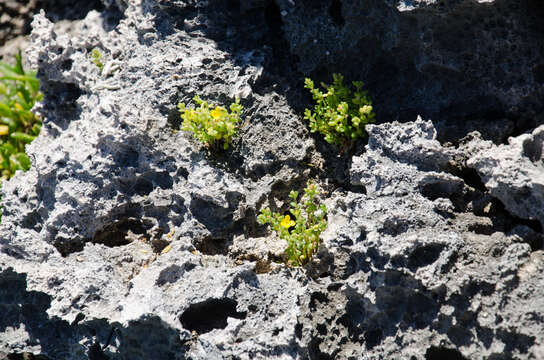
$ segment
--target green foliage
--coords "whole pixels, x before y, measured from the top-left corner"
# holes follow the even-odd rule
[[[208,146],[212,147],[222,143],[225,150],[227,149],[237,131],[237,127],[243,107],[239,102],[238,97],[230,106],[230,113],[223,107],[210,104],[202,100],[198,95],[194,97],[194,102],[199,106],[195,108],[186,107],[184,103],[178,104],[178,108],[181,113],[181,117],[183,121],[181,129],[185,131],[192,132],[197,139]]]
[[[297,203],[299,193],[295,191],[290,192],[289,196],[292,201],[290,203],[290,212],[294,218],[292,220],[290,215],[283,216],[281,213],[272,213],[269,208],[262,209],[260,214],[257,219],[260,224],[270,224],[272,229],[278,234],[281,239],[287,241],[287,247],[285,251],[288,265],[293,266],[301,266],[307,264],[313,255],[317,251],[319,244],[319,236],[325,230],[327,226],[326,216],[327,210],[324,204],[319,205],[316,198],[319,192],[316,185],[309,181],[306,188],[304,190],[304,194]]]
[[[20,51],[15,58],[15,65],[11,66],[0,62],[0,165],[1,177],[5,179],[12,177],[17,170],[29,170],[31,162],[25,152],[25,145],[33,141],[39,133],[41,128],[41,119],[30,111],[35,103],[41,100],[43,96],[39,91],[39,82],[35,72],[27,72],[23,69]]]
[[[343,76],[339,74],[333,74],[333,85],[320,84],[328,91],[324,93],[318,88],[314,88],[314,82],[308,78],[305,79],[305,87],[311,91],[313,98],[316,102],[313,113],[310,109],[305,109],[304,118],[309,120],[311,132],[319,132],[324,135],[326,141],[342,148],[349,147],[354,140],[366,136],[364,125],[375,121],[375,115],[371,103],[366,91],[362,90],[363,84],[359,81],[352,82],[355,88],[354,94],[348,87],[343,85]]]
[[[97,49],[95,47],[91,52],[91,60],[99,69],[102,73],[103,67],[104,69],[104,64],[101,62],[102,56],[101,52]]]
[[[26,72],[23,68],[20,50],[15,57],[15,65],[11,66],[0,61],[0,165],[1,179],[8,179],[14,175],[17,170],[28,170],[32,164],[25,152],[25,145],[33,141],[40,131],[41,127],[41,119],[30,111],[35,103],[41,100],[43,96],[39,91],[39,82],[35,72]],[[0,208],[0,220],[2,214]],[[0,188],[2,184],[0,180]]]

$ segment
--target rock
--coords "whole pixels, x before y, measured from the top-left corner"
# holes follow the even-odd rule
[[[501,200],[507,210],[516,216],[524,219],[538,221],[541,227],[544,227],[544,126],[540,126],[530,134],[525,134],[515,138],[510,138],[508,144],[495,146],[490,144],[484,149],[468,160],[467,165],[477,170],[491,195]]]
[[[40,137],[27,147],[33,168],[3,183],[1,191],[3,212],[0,232],[0,357],[43,357],[47,359],[311,359],[408,358],[417,360],[443,358],[538,358],[544,349],[543,317],[542,227],[536,224],[538,209],[527,204],[538,199],[538,177],[526,182],[530,196],[516,207],[489,183],[505,178],[502,188],[516,192],[515,171],[537,171],[541,163],[542,129],[512,139],[507,146],[485,141],[475,127],[462,127],[449,145],[441,144],[434,123],[421,119],[367,126],[368,144],[342,156],[308,131],[299,110],[305,100],[299,87],[302,79],[284,50],[304,51],[306,33],[323,21],[321,8],[310,2],[276,1],[104,0],[105,12],[90,11],[84,20],[73,24],[73,35],[61,34],[43,12],[35,16],[28,55],[40,78],[45,99],[36,109],[45,120]],[[288,268],[282,261],[284,243],[266,227],[257,224],[256,217],[263,205],[282,212],[288,210],[288,191],[303,189],[309,176],[323,189],[328,225],[314,259],[304,268]],[[209,102],[227,105],[241,95],[244,112],[240,131],[227,151],[215,153],[181,131],[177,102],[189,103],[196,93]],[[377,17],[368,27],[383,31],[384,46],[392,48],[398,33],[384,34],[380,11],[400,20],[430,14],[430,23],[452,9],[489,11],[503,8],[505,1],[487,4],[466,3],[466,9],[447,3],[445,11],[427,1],[413,2],[415,9],[403,13],[382,1],[354,5],[372,10]],[[441,91],[410,85],[420,90],[412,109],[436,109],[424,97]],[[303,13],[317,21],[295,37],[293,20]],[[95,48],[102,52],[103,71],[91,61],[90,53]],[[346,2],[330,16],[340,21],[352,3]],[[509,174],[502,176],[488,171],[491,161]],[[298,67],[321,63],[322,59],[302,59]],[[344,18],[345,29],[352,29],[356,15]],[[460,83],[452,83],[451,97],[435,101],[448,103]],[[516,35],[524,25],[516,21],[511,31]],[[474,100],[472,89],[458,94]],[[350,62],[362,71],[370,65]],[[519,63],[534,59],[531,51]],[[355,38],[369,30],[361,27]],[[484,59],[480,69],[490,64]]]
[[[176,102],[190,100],[194,94],[217,103],[225,103],[255,82],[262,74],[261,54],[268,51],[265,47],[239,52],[226,51],[199,31],[188,33],[178,27],[176,11],[197,11],[184,5],[147,1],[142,4],[130,3],[116,31],[108,31],[100,14],[92,11],[79,25],[80,36],[69,37],[55,32],[54,25],[41,13],[35,17],[28,60],[39,69],[45,100],[38,110],[45,120],[41,135],[27,150],[34,164],[30,172],[20,173],[3,185],[0,268],[2,281],[11,285],[1,305],[14,315],[4,320],[2,330],[21,320],[29,331],[1,333],[0,352],[37,352],[52,358],[69,356],[73,359],[120,354],[134,358],[183,358],[204,349],[206,353],[236,354],[253,353],[268,358],[298,353],[295,332],[298,293],[304,291],[300,275],[292,275],[291,285],[286,286],[284,272],[255,274],[255,264],[244,261],[238,266],[226,251],[236,235],[250,237],[245,228],[256,228],[256,207],[272,194],[272,189],[300,179],[300,163],[314,146],[298,119],[279,95],[247,93],[244,103],[247,113],[240,135],[227,154],[213,154],[167,121],[178,116]],[[28,316],[15,309],[12,299],[38,299]],[[99,48],[105,65],[103,73],[91,62],[90,50]],[[214,308],[205,326],[183,319],[203,316]],[[74,332],[57,342],[52,334]],[[240,255],[246,259],[254,250],[250,249]],[[155,27],[159,17],[166,27]],[[190,331],[197,331],[199,338],[193,338]],[[264,317],[271,325],[262,326]]]
[[[297,68],[307,76],[330,84],[332,72],[340,72],[350,80],[364,81],[372,96],[378,116],[394,120],[411,121],[419,114],[426,118],[464,122],[473,118],[491,121],[502,118],[507,114],[517,119],[525,114],[533,116],[544,110],[540,99],[544,98],[543,71],[544,49],[535,44],[542,44],[544,33],[544,8],[536,1],[475,1],[471,0],[453,1],[395,1],[385,0],[363,1],[355,0],[305,1],[277,0],[285,34],[291,52],[298,57]]]
[[[102,9],[102,3],[98,0],[85,1],[75,0],[7,0],[0,3],[0,47],[10,40],[23,35],[28,35],[31,29],[30,25],[33,15],[41,9],[44,9],[48,17],[54,21],[82,19],[90,10],[94,9],[98,10]]]
[[[478,359],[490,358],[499,354],[514,358],[525,358],[529,353],[538,352],[540,331],[537,323],[524,317],[527,308],[536,309],[542,307],[532,294],[544,281],[535,268],[540,260],[529,260],[532,255],[529,245],[499,232],[484,234],[476,227],[473,213],[460,218],[450,206],[436,208],[437,201],[452,203],[448,198],[464,197],[471,191],[461,179],[449,174],[428,169],[431,159],[455,157],[455,150],[442,148],[436,140],[432,124],[418,119],[415,123],[368,126],[369,142],[365,154],[354,158],[350,173],[353,182],[365,186],[366,194],[336,192],[328,201],[330,226],[324,234],[324,243],[334,258],[330,276],[310,284],[311,293],[307,297],[302,313],[302,342],[307,344],[311,358],[396,358],[400,352],[407,358],[422,359],[449,356],[457,358]],[[524,268],[531,269],[534,279],[518,282]],[[514,334],[511,318],[523,323]],[[504,303],[518,305],[502,309]],[[400,141],[392,146],[393,139]]]

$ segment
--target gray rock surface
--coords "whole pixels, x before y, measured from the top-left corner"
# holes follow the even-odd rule
[[[478,171],[491,195],[499,199],[512,214],[525,219],[539,221],[541,226],[544,226],[544,126],[540,126],[530,134],[525,134],[516,138],[510,138],[508,145],[494,146],[488,142],[480,152],[469,159],[467,164]]]
[[[435,359],[448,357],[472,359],[509,358],[537,358],[541,351],[541,325],[528,318],[526,313],[544,308],[539,295],[542,280],[542,251],[531,252],[529,244],[520,243],[517,236],[496,232],[486,235],[479,226],[486,223],[473,214],[460,215],[450,198],[474,196],[476,191],[457,177],[439,170],[455,158],[455,150],[441,147],[431,123],[419,120],[413,123],[402,124],[394,123],[367,127],[370,139],[365,154],[355,157],[350,171],[352,182],[365,187],[366,194],[336,192],[328,201],[330,226],[324,235],[324,243],[333,259],[329,277],[312,284],[307,313],[303,313],[303,341],[309,344],[310,357],[351,359],[370,358]],[[510,319],[519,321],[514,335]]]
[[[286,37],[291,50],[298,58],[297,68],[303,73],[330,83],[331,72],[340,72],[355,80],[362,80],[371,92],[379,113],[385,118],[412,121],[418,113],[427,118],[465,121],[467,117],[487,120],[482,125],[498,120],[506,115],[514,118],[527,117],[527,122],[544,109],[541,100],[544,96],[544,47],[544,8],[539,1],[497,0],[484,1],[466,0],[444,1],[428,0],[422,1],[362,0],[304,1],[278,0]]]
[[[422,120],[368,126],[369,142],[355,154],[337,155],[309,133],[293,102],[305,102],[297,89],[291,88],[299,74],[283,67],[290,59],[280,54],[276,12],[288,3],[259,1],[240,2],[135,0],[131,1],[104,1],[106,13],[90,12],[72,36],[58,32],[42,12],[34,18],[29,61],[38,68],[45,99],[37,110],[45,118],[41,135],[28,148],[33,168],[3,183],[0,244],[0,357],[34,356],[45,359],[418,359],[538,359],[544,357],[544,264],[542,220],[538,201],[542,201],[542,127],[499,146],[474,133],[450,147],[439,143],[434,123]],[[319,252],[306,268],[289,268],[281,263],[283,244],[265,227],[256,224],[256,215],[263,206],[286,211],[289,190],[302,188],[310,176],[323,188],[329,223]],[[180,120],[175,104],[190,101],[195,94],[214,103],[227,104],[239,95],[245,108],[243,124],[229,151],[215,154],[178,129]],[[100,49],[105,66],[102,72],[90,61],[91,49]],[[121,11],[124,17],[113,28],[108,13]],[[512,202],[516,194],[525,194],[524,201]],[[427,2],[416,2],[424,10]]]
[[[40,9],[44,9],[47,13],[48,17],[54,21],[71,19],[71,20],[84,18],[90,10],[94,9],[98,10],[103,8],[102,3],[98,0],[5,0],[0,3],[0,48],[8,41],[22,35],[28,35],[31,29],[30,24],[35,13]]]

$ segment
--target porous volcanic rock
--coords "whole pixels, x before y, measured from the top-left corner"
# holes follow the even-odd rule
[[[72,37],[58,32],[42,11],[34,20],[28,59],[38,72],[45,98],[36,110],[45,119],[41,134],[27,149],[33,168],[3,183],[0,244],[0,358],[71,359],[411,359],[538,359],[544,357],[544,261],[542,228],[535,201],[542,198],[539,178],[523,182],[528,195],[518,205],[502,193],[523,191],[510,172],[542,169],[542,129],[513,138],[507,146],[483,140],[477,131],[448,145],[438,142],[435,124],[424,119],[367,126],[368,144],[358,143],[354,154],[340,153],[309,132],[298,111],[308,101],[300,86],[302,78],[286,48],[296,49],[288,7],[289,1],[104,0],[105,12],[90,11]],[[328,228],[322,235],[323,242],[312,262],[303,268],[290,268],[281,263],[283,245],[267,227],[258,225],[255,217],[264,205],[275,211],[287,211],[289,190],[302,190],[310,177],[323,189],[322,200],[328,205]],[[213,152],[181,131],[177,102],[190,103],[195,95],[226,106],[238,95],[245,109],[239,133],[227,151]],[[102,52],[102,71],[90,60],[92,48]],[[383,1],[368,2],[379,15]],[[301,1],[294,9],[310,8],[311,1]],[[491,163],[510,173],[493,172]],[[422,12],[430,2],[415,2]],[[423,112],[435,105],[420,103]],[[532,60],[532,52],[519,61]]]
[[[488,142],[479,153],[471,157],[467,164],[477,170],[492,195],[500,200],[511,213],[521,218],[540,222],[541,227],[544,226],[544,126],[540,126],[530,134],[525,134],[518,137],[508,139],[510,144],[495,146]]]
[[[485,119],[484,125],[505,116],[533,118],[535,114],[543,113],[544,83],[544,7],[538,0],[491,0],[487,1],[465,0],[427,0],[423,1],[363,0],[278,0],[282,17],[284,33],[293,54],[297,56],[297,68],[303,73],[321,81],[330,82],[332,72],[340,72],[350,79],[361,80],[367,85],[377,106],[378,114],[388,120],[412,121],[419,113],[426,118],[455,120],[461,122],[470,118]]]
[[[0,58],[7,52],[3,48],[6,44],[10,48],[15,45],[9,44],[10,40],[19,38],[16,42],[21,44],[25,36],[29,34],[31,29],[30,25],[34,15],[41,9],[45,10],[48,17],[54,21],[65,20],[83,19],[91,9],[100,10],[104,8],[103,4],[98,0],[9,0],[5,0],[0,3]]]
[[[494,231],[482,215],[466,213],[468,201],[482,200],[487,196],[468,185],[460,178],[444,171],[457,156],[455,149],[441,147],[431,122],[419,120],[404,124],[395,123],[367,126],[370,141],[364,154],[354,158],[350,173],[353,183],[366,189],[363,193],[336,191],[328,200],[330,226],[323,235],[329,266],[326,273],[318,274],[320,278],[309,285],[311,290],[299,319],[302,324],[302,341],[307,344],[310,358],[367,359],[432,359],[447,358],[468,359],[537,358],[542,354],[541,323],[526,313],[541,313],[544,304],[540,300],[543,277],[542,250],[535,251],[516,234]],[[458,214],[463,206],[465,214]]]

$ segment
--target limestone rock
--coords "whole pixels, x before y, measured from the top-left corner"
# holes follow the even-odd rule
[[[498,198],[511,213],[523,219],[539,221],[544,228],[544,126],[540,126],[530,134],[525,134],[515,138],[510,138],[508,144],[494,146],[489,143],[487,148],[482,150],[467,162],[468,166],[473,167],[477,170],[492,195]]]
[[[444,107],[490,96],[510,106],[523,104],[523,91],[541,93],[527,66],[542,52],[520,40],[519,57],[504,78],[512,86],[500,91],[496,71],[509,59],[496,55],[504,41],[502,35],[487,42],[493,51],[489,58],[471,59],[458,54],[460,19],[474,10],[476,15],[466,18],[478,36],[464,41],[468,52],[479,48],[488,37],[505,29],[514,43],[532,25],[531,37],[540,40],[534,14],[523,13],[531,3],[453,1],[441,6],[431,1],[334,1],[330,2],[290,1],[103,0],[105,11],[90,11],[70,36],[59,32],[43,12],[35,16],[28,55],[41,80],[44,101],[36,109],[44,119],[42,133],[27,149],[33,168],[3,183],[0,234],[0,357],[39,357],[46,359],[314,359],[409,358],[524,359],[541,357],[544,347],[544,279],[542,247],[542,127],[497,146],[513,127],[501,124],[492,144],[468,126],[452,133],[472,132],[442,144],[434,123],[420,117],[367,126],[368,144],[358,143],[354,154],[341,154],[307,129],[300,112],[307,102],[300,73],[336,63],[354,76],[368,73],[385,55],[394,74],[379,72],[369,84],[376,92],[378,108],[388,99],[392,104],[381,112],[388,115],[400,109],[438,114]],[[302,190],[308,178],[315,179],[328,209],[328,225],[316,256],[305,268],[289,268],[282,263],[283,242],[255,219],[263,205],[286,212],[289,190]],[[181,131],[177,102],[190,103],[196,93],[209,102],[226,105],[239,95],[245,108],[239,133],[227,151],[215,153]],[[482,80],[478,88],[467,87],[468,68]],[[94,48],[100,50],[104,67],[99,70],[89,55]],[[512,24],[503,26],[504,9],[510,9]],[[529,80],[521,87],[513,76],[515,72]],[[490,21],[497,21],[497,30],[484,30]],[[462,114],[465,108],[456,107],[451,116]],[[483,101],[478,111],[495,103]],[[324,56],[322,44],[333,47]]]

